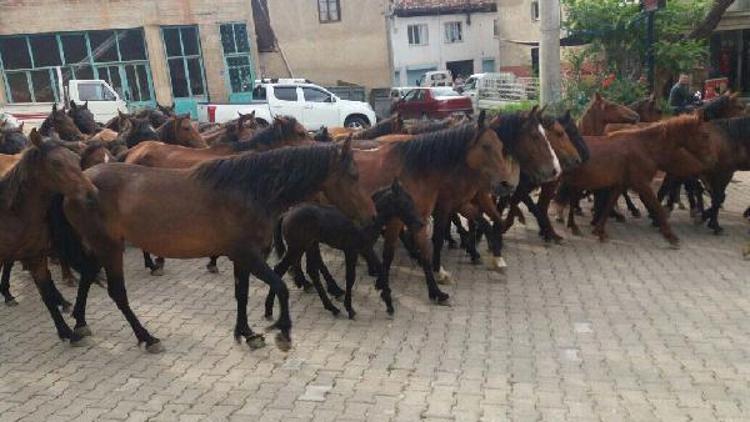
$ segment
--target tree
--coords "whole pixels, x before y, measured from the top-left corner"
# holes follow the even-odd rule
[[[695,39],[704,39],[708,38],[718,25],[722,17],[726,11],[736,0],[714,0],[710,10],[709,11],[702,22],[692,30],[688,36],[688,38]]]

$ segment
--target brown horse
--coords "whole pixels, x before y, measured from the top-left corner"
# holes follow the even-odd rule
[[[716,155],[708,141],[708,136],[703,126],[702,116],[681,116],[645,128],[616,132],[606,137],[586,139],[592,158],[581,166],[563,176],[563,183],[574,190],[572,200],[577,201],[580,190],[610,189],[606,204],[596,222],[594,232],[603,241],[607,236],[603,228],[617,198],[626,189],[631,189],[638,193],[641,199],[658,222],[662,235],[673,245],[678,245],[679,240],[672,232],[667,221],[665,211],[658,202],[651,188],[651,182],[658,170],[671,171],[681,174],[698,171],[702,168],[710,168],[716,160]],[[575,225],[573,207],[570,208],[568,224],[575,234],[581,233]],[[681,160],[680,152],[690,152],[691,161]]]
[[[483,112],[476,124],[467,124],[437,132],[420,135],[400,142],[386,142],[379,149],[354,151],[355,160],[360,168],[361,182],[366,192],[371,194],[387,186],[398,176],[405,189],[413,199],[420,217],[426,222],[436,205],[440,193],[446,183],[458,183],[468,180],[474,192],[461,192],[469,201],[478,188],[494,190],[508,178],[509,169],[503,154],[503,146],[493,128],[486,125]],[[432,265],[432,250],[425,227],[412,234],[420,252],[419,262],[425,274],[429,298],[440,304],[447,303],[450,296],[440,290],[435,280]],[[384,270],[378,283],[383,289],[382,295],[389,291],[388,286],[389,272],[399,234],[404,223],[394,218],[387,224],[383,254]]]
[[[40,135],[47,137],[52,136],[53,131],[57,133],[61,140],[65,141],[76,142],[85,140],[88,137],[80,131],[71,117],[67,115],[63,109],[58,109],[56,104],[53,104],[51,112],[43,122],[39,129]]]
[[[582,135],[587,136],[599,136],[604,135],[606,125],[614,123],[626,123],[630,124],[637,123],[641,117],[637,113],[629,108],[604,99],[601,95],[597,92],[586,108],[579,122],[578,126]]]
[[[117,158],[122,162],[152,167],[171,168],[186,168],[207,160],[225,157],[248,151],[262,152],[287,146],[296,146],[313,143],[303,126],[295,118],[276,116],[271,126],[261,130],[248,140],[241,142],[218,143],[207,148],[191,148],[183,146],[166,144],[162,142],[142,142]]]
[[[268,284],[279,299],[281,307],[280,319],[273,325],[281,331],[275,339],[282,350],[288,350],[291,345],[291,325],[288,290],[283,282],[265,262],[271,247],[274,223],[282,211],[321,192],[356,222],[369,223],[374,219],[374,207],[370,198],[363,193],[358,183],[358,170],[349,143],[342,145],[298,147],[209,161],[189,169],[157,169],[118,163],[95,166],[85,173],[99,190],[95,200],[88,202],[74,196],[64,198],[64,213],[93,257],[76,261],[73,250],[80,252],[80,245],[62,251],[83,272],[74,312],[78,333],[89,334],[84,315],[88,291],[99,262],[107,272],[108,292],[132,327],[139,343],[145,343],[149,352],[162,351],[161,343],[143,327],[129,306],[124,284],[123,269],[124,240],[163,256],[175,258],[191,258],[222,255],[234,261],[235,295],[238,306],[235,337],[246,337],[251,346],[260,346],[263,340],[251,330],[247,322],[248,281],[251,273]],[[69,232],[65,237],[71,242],[75,240]]]
[[[162,125],[155,130],[159,136],[159,141],[169,144],[180,145],[195,148],[205,148],[208,146],[199,132],[193,125],[189,114],[184,114],[171,117]]]
[[[329,136],[335,141],[341,141],[346,140],[350,134],[353,140],[371,140],[383,136],[393,134],[402,133],[403,129],[403,121],[400,115],[397,113],[389,117],[368,128],[359,130],[351,128],[337,127],[328,129]]]
[[[238,142],[244,139],[249,139],[259,127],[255,117],[255,111],[247,114],[238,113],[238,118],[229,121],[219,125],[219,126],[201,133],[205,142],[210,145],[225,143]]]
[[[46,306],[51,315],[60,338],[70,340],[72,344],[77,344],[82,338],[70,329],[57,306],[62,303],[62,297],[53,284],[47,264],[47,255],[49,251],[50,235],[47,220],[47,214],[55,195],[63,194],[86,203],[95,196],[95,188],[80,170],[78,156],[55,141],[45,139],[33,128],[30,135],[32,145],[22,155],[20,160],[0,180],[0,262],[6,263],[20,260],[27,266]]]

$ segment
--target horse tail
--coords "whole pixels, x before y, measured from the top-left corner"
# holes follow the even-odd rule
[[[282,223],[283,221],[283,215],[278,218],[274,231],[274,249],[278,258],[282,258],[286,252],[286,248],[283,237]]]
[[[87,252],[78,234],[71,225],[64,214],[63,207],[64,196],[58,194],[53,200],[48,214],[48,218],[53,250],[54,250],[60,261],[67,264],[82,275],[88,274],[90,276],[95,277],[101,267],[96,258],[91,253]]]

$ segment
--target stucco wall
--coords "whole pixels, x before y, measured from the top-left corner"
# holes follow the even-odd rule
[[[482,59],[494,59],[497,66],[499,49],[498,39],[493,34],[493,25],[497,15],[493,13],[478,13],[470,15],[470,25],[466,14],[408,17],[393,17],[391,32],[394,70],[399,72],[401,85],[407,85],[406,76],[407,70],[427,66],[434,66],[440,69],[446,69],[446,62],[465,60],[473,60],[475,72],[482,72]],[[409,45],[408,38],[408,25],[428,24],[428,40],[427,45]],[[456,21],[462,22],[463,42],[445,44],[444,33],[444,23]]]
[[[295,77],[304,77],[326,85],[333,85],[339,80],[363,85],[370,88],[390,86],[390,66],[385,18],[386,2],[382,0],[341,0],[341,22],[319,23],[317,2],[310,0],[268,0],[268,6],[272,25],[280,45],[286,55]],[[278,53],[262,53],[261,62],[265,76],[274,77],[289,76]]]
[[[532,41],[539,41],[541,35],[539,21],[534,21],[531,16],[531,0],[498,0],[499,33],[501,39],[499,43],[500,58],[499,65],[502,67],[531,66],[531,47],[511,43],[503,40]]]
[[[208,90],[211,101],[225,101],[228,96],[224,75],[225,71],[219,29],[219,23],[236,22],[246,23],[253,51],[252,56],[257,68],[257,53],[254,41],[254,29],[249,0],[222,0],[219,8],[216,1],[202,0],[45,0],[0,0],[0,35],[143,27],[145,34],[156,98],[159,102],[170,103],[172,97],[160,27],[164,25],[198,25]]]

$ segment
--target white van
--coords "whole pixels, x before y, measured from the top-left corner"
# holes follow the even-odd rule
[[[534,78],[523,78],[515,76],[513,73],[503,72],[495,72],[493,73],[481,73],[471,75],[466,81],[462,90],[463,94],[469,96],[472,100],[475,110],[489,109],[511,103],[535,99],[537,91],[538,81]]]

